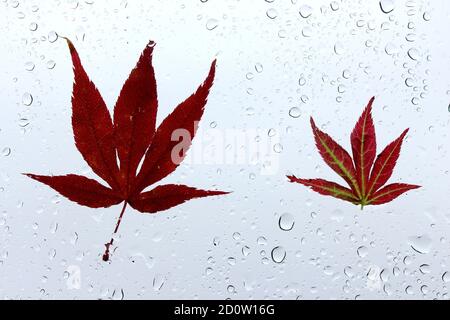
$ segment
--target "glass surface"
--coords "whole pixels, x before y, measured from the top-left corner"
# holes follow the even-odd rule
[[[36,1],[28,0],[0,0],[0,298],[85,299],[429,299],[447,299],[450,276],[450,141],[449,136],[450,104],[450,2],[413,0],[356,1],[246,0],[125,1],[73,0]],[[180,183],[199,188],[232,191],[230,195],[196,199],[157,214],[142,214],[128,207],[118,234],[110,263],[100,259],[115,225],[121,206],[93,210],[76,204],[20,173],[57,174],[77,173],[97,178],[75,147],[71,123],[72,63],[64,36],[73,40],[86,70],[99,89],[111,112],[122,86],[149,40],[156,41],[153,60],[158,88],[158,124],[205,79],[212,60],[217,57],[217,73],[196,138],[183,164],[161,183]],[[308,117],[313,116],[317,124],[350,151],[349,135],[361,112],[372,95],[376,97],[373,110],[379,152],[406,128],[410,129],[391,180],[422,185],[385,205],[360,207],[329,197],[322,196],[287,180],[286,174],[343,182],[322,160],[315,147]]]

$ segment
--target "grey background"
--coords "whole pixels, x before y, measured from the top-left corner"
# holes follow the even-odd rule
[[[143,1],[30,1],[0,1],[0,298],[81,299],[163,298],[244,299],[368,299],[401,298],[448,299],[450,222],[449,149],[450,55],[448,38],[450,6],[448,1],[382,1],[392,12],[384,14],[378,1],[229,0]],[[155,215],[140,214],[130,209],[126,212],[111,264],[102,262],[100,257],[114,227],[120,208],[92,209],[75,205],[48,188],[21,175],[22,171],[45,174],[79,173],[95,177],[75,148],[70,124],[73,72],[67,47],[60,37],[56,42],[54,32],[74,40],[86,69],[111,109],[120,89],[149,39],[157,41],[154,57],[159,99],[159,122],[203,80],[214,56],[218,59],[217,76],[200,127],[241,132],[257,130],[274,136],[268,140],[279,164],[276,173],[261,175],[260,166],[249,163],[228,164],[186,163],[163,182],[185,183],[192,186],[234,191],[228,196],[196,200]],[[372,95],[379,151],[406,127],[411,127],[392,180],[423,185],[388,204],[364,209],[308,191],[305,187],[287,183],[285,173],[307,178],[319,177],[340,181],[316,153],[309,125],[309,115],[349,150],[349,133],[366,103]],[[291,231],[281,231],[277,220],[286,212],[296,221]],[[287,255],[281,264],[273,261],[270,252],[279,245]],[[227,149],[246,153],[246,146],[231,142]],[[312,15],[302,19],[299,9],[310,4]],[[289,109],[299,107],[301,117],[290,117]],[[202,146],[202,140],[194,140],[193,149]]]

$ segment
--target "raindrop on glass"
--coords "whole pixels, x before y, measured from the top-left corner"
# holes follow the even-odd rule
[[[23,105],[28,106],[30,106],[33,102],[33,96],[29,93],[24,93],[22,97],[22,101]]]
[[[292,107],[289,111],[289,115],[293,118],[299,118],[301,114],[300,111],[301,110],[297,107]]]
[[[293,229],[295,222],[293,215],[289,213],[285,213],[280,216],[278,224],[279,224],[279,228],[284,231],[289,231]]]
[[[280,246],[276,246],[278,247],[273,248],[271,252],[271,256],[273,261],[276,263],[282,263],[284,260],[286,256],[286,252],[284,248]]]
[[[368,255],[368,251],[367,247],[363,246],[359,246],[361,247],[358,247],[357,252],[358,256],[362,258],[366,257]]]
[[[393,11],[395,7],[394,5],[394,1],[392,0],[381,0],[379,3],[381,9],[383,13],[387,14]]]
[[[218,20],[214,19],[210,19],[206,22],[206,26],[207,30],[211,31],[218,27]]]
[[[274,19],[276,18],[278,14],[276,10],[272,8],[271,8],[269,9],[268,9],[266,13],[267,17],[271,18],[269,19]]]
[[[307,18],[311,16],[312,12],[312,7],[311,7],[307,5],[302,5],[299,10],[299,13],[301,17],[306,19]]]

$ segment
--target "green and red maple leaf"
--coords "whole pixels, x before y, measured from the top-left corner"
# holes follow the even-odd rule
[[[208,76],[195,92],[175,108],[156,129],[156,117],[158,105],[157,88],[152,61],[154,43],[150,42],[143,51],[135,67],[124,84],[115,106],[113,120],[100,93],[85,71],[75,47],[70,40],[66,39],[71,53],[75,78],[73,87],[72,104],[72,125],[76,147],[95,174],[106,182],[108,186],[86,177],[74,174],[55,176],[47,176],[32,174],[25,175],[49,186],[68,199],[81,205],[93,208],[108,207],[124,202],[114,233],[117,232],[127,204],[140,212],[153,213],[171,208],[191,199],[225,194],[228,192],[201,190],[184,185],[173,184],[159,185],[149,191],[144,190],[172,173],[181,162],[172,160],[172,150],[179,142],[171,139],[172,132],[182,129],[190,133],[190,139],[195,136],[197,122],[201,119],[215,75],[216,61],[212,62]],[[113,243],[113,237],[106,247],[102,260],[108,261],[110,247]],[[185,142],[182,158],[192,139],[191,139]]]
[[[400,136],[392,142],[376,157],[376,135],[371,112],[374,97],[372,97],[353,130],[350,137],[353,159],[348,152],[327,134],[319,129],[311,117],[310,121],[316,145],[321,156],[327,165],[346,181],[348,187],[322,179],[302,179],[292,175],[287,176],[290,182],[300,183],[323,195],[331,196],[363,207],[367,205],[380,205],[391,201],[409,190],[418,188],[421,186],[402,183],[394,183],[385,185],[391,176],[399,156],[403,140],[409,129],[404,130]]]

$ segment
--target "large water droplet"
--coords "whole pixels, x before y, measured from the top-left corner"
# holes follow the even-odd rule
[[[288,231],[292,230],[294,226],[295,222],[293,215],[292,215],[289,213],[285,213],[281,215],[279,219],[279,226],[281,230]]]
[[[218,20],[212,18],[210,19],[206,22],[206,26],[207,30],[211,31],[218,27]]]
[[[432,244],[432,240],[429,236],[425,235],[421,235],[423,236],[413,236],[408,238],[409,245],[417,252],[422,254],[426,254],[430,252]]]
[[[311,7],[307,5],[302,5],[299,10],[299,13],[301,17],[306,19],[307,18],[311,16],[312,12],[312,7]]]
[[[394,2],[393,0],[381,0],[379,3],[381,9],[383,13],[387,14],[393,11],[395,7]]]
[[[410,49],[409,49],[407,53],[410,58],[411,59],[415,61],[419,59],[420,58],[420,54],[418,50],[416,48],[412,48]]]
[[[275,9],[271,8],[267,10],[266,13],[267,17],[269,17],[271,19],[275,19],[278,15],[277,11]]]
[[[276,246],[278,247],[273,248],[271,254],[272,260],[276,263],[282,263],[284,260],[286,256],[286,252],[284,248],[280,246]]]

